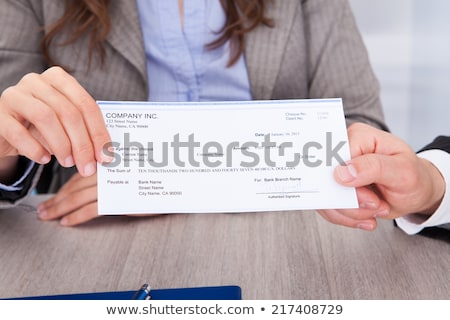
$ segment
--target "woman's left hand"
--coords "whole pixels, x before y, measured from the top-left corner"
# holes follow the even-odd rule
[[[97,175],[95,174],[89,177],[83,177],[77,173],[57,192],[57,194],[48,200],[42,203],[38,207],[38,212],[40,220],[52,220],[59,219],[62,226],[74,226],[88,221],[98,217],[97,192]]]

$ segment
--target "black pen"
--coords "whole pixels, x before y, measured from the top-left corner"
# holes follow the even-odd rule
[[[149,285],[147,284],[145,284],[134,294],[132,299],[135,300],[146,300],[149,296],[149,294],[151,289]]]

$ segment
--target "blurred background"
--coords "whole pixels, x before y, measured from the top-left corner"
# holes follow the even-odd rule
[[[392,132],[404,139],[416,150],[428,143],[436,136],[440,134],[450,135],[450,0],[376,0],[349,0],[368,50],[372,65],[381,85],[381,95],[387,122]]]

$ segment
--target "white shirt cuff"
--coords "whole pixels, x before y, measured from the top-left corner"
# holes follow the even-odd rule
[[[427,218],[426,216],[418,214],[411,214],[396,219],[397,225],[408,234],[415,234],[427,227],[441,226],[447,229],[450,225],[446,226],[446,224],[450,224],[450,154],[444,151],[435,149],[437,150],[429,150],[419,153],[418,156],[431,162],[441,173],[444,178],[446,186],[446,190],[442,202],[434,214]]]

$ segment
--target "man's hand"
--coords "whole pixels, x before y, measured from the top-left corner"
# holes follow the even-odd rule
[[[369,230],[374,230],[376,226],[376,218],[387,218],[391,219],[413,213],[419,213],[430,216],[437,208],[442,200],[445,190],[445,182],[438,169],[428,161],[420,158],[414,152],[405,142],[391,134],[363,124],[358,123],[350,126],[348,130],[350,149],[352,158],[346,165],[337,167],[334,174],[336,181],[345,186],[357,188],[357,193],[360,209],[338,210],[320,210],[319,213],[326,219],[332,223]]]

